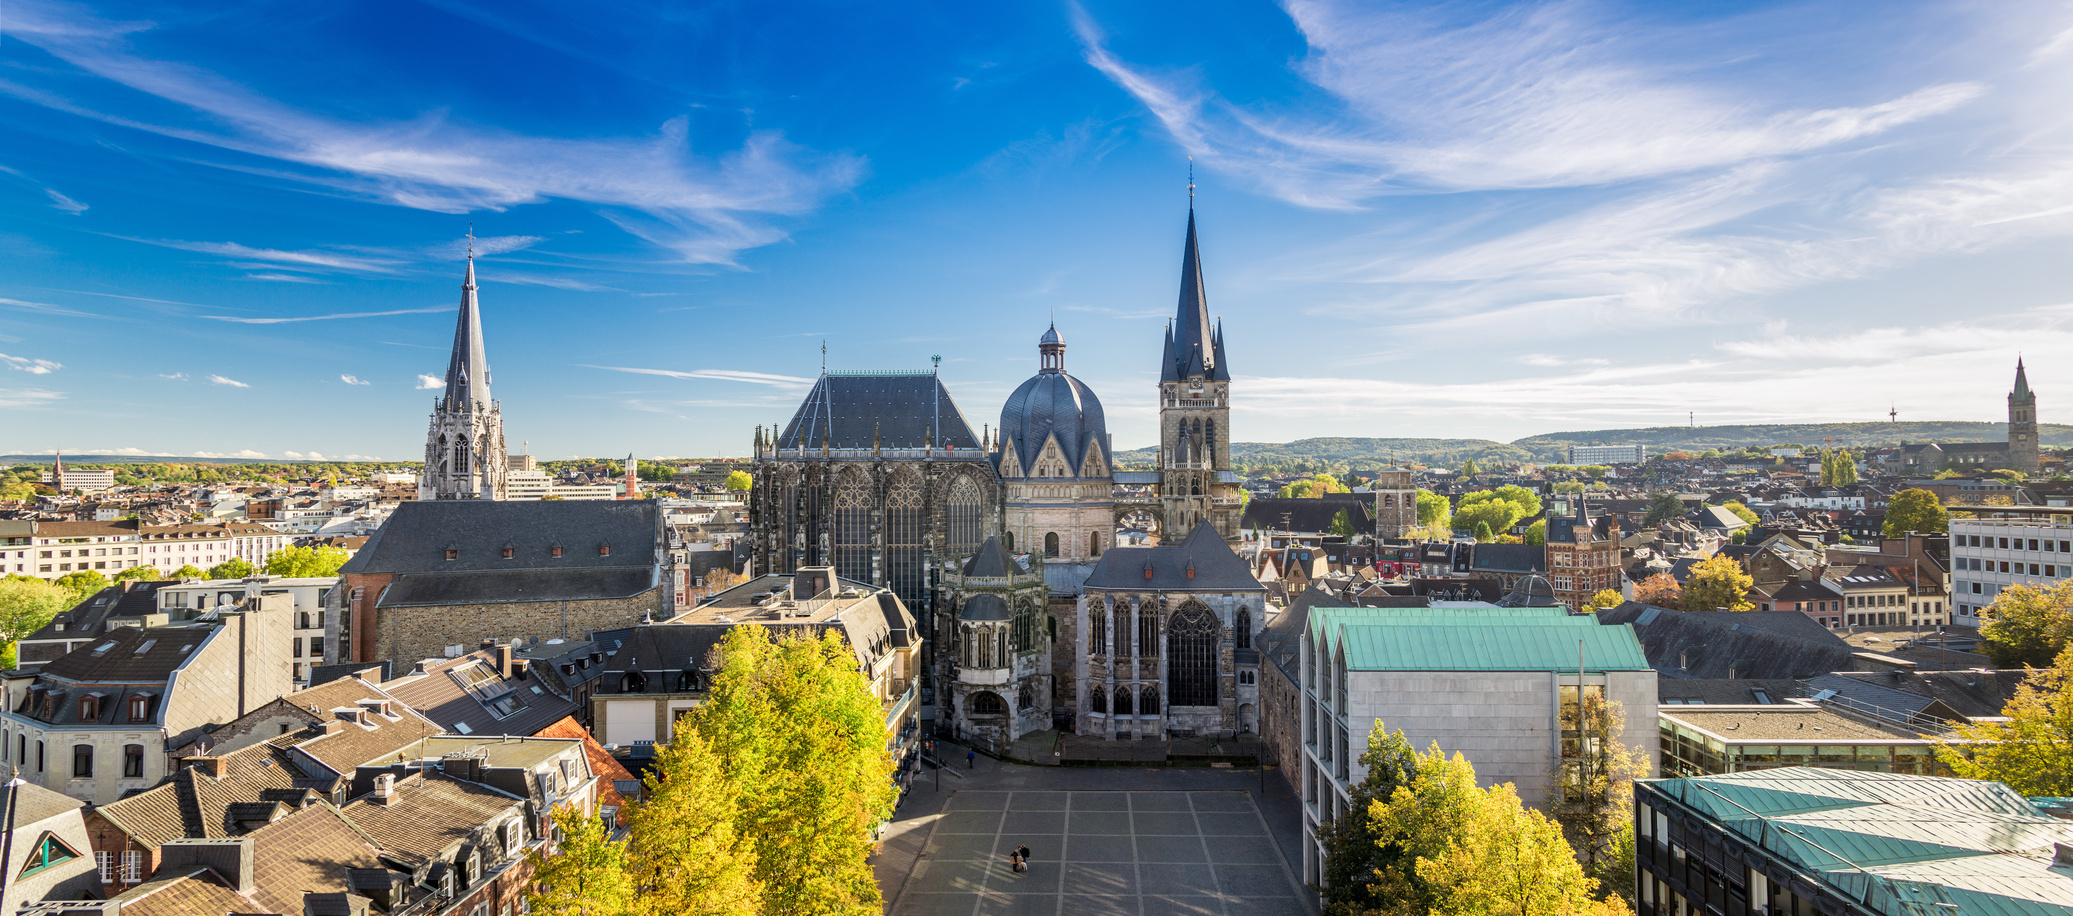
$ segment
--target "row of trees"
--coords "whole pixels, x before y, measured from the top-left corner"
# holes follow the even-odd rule
[[[753,914],[845,914],[877,916],[883,904],[868,861],[875,827],[890,815],[896,798],[882,712],[846,643],[832,631],[818,638],[802,632],[774,634],[766,627],[740,626],[730,630],[719,650],[711,698],[684,715],[646,780],[647,798],[626,813],[630,834],[623,844],[609,839],[598,817],[564,809],[556,814],[565,836],[556,855],[537,857],[531,909],[542,916],[749,916]]]
[[[1855,457],[1847,450],[1834,450],[1824,449],[1821,453],[1820,483],[1823,485],[1842,486],[1854,484],[1858,479]]]

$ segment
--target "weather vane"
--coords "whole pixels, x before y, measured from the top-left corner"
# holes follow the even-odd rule
[[[467,242],[467,256],[472,260],[473,252],[473,244],[474,238],[472,221],[468,223]]]

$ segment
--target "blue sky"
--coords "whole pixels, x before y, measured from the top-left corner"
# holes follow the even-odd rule
[[[1309,436],[1518,436],[1565,429],[1699,423],[1883,419],[1999,419],[2016,353],[2026,355],[2046,423],[2073,399],[2073,127],[2073,9],[2062,3],[1287,3],[773,4],[461,2],[97,4],[9,0],[0,19],[0,451],[413,458],[432,399],[421,378],[443,371],[469,224],[477,235],[485,330],[510,444],[544,456],[741,454],[755,425],[785,420],[822,362],[839,369],[941,369],[972,423],[994,422],[1005,394],[1036,368],[1035,340],[1053,314],[1069,344],[1067,366],[1102,395],[1120,448],[1150,443],[1160,328],[1173,308],[1192,154],[1211,308],[1224,319],[1236,384],[1235,439],[1275,442]]]

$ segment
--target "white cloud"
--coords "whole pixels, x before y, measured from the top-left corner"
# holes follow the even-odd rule
[[[361,272],[391,272],[398,262],[392,259],[321,251],[295,251],[252,247],[232,242],[204,242],[139,238],[130,240],[168,248],[212,254],[299,269],[328,269]]]
[[[125,35],[150,28],[148,24],[110,22],[78,7],[37,0],[18,0],[10,9],[9,37],[33,44],[80,69],[199,113],[221,129],[188,128],[152,119],[91,110],[32,88],[0,81],[0,89],[28,101],[92,118],[307,167],[319,174],[288,176],[409,207],[448,213],[495,210],[557,198],[597,205],[620,227],[695,263],[733,263],[739,251],[780,241],[786,234],[774,225],[775,218],[809,212],[830,195],[846,191],[861,180],[864,165],[857,156],[807,151],[769,130],[753,131],[739,148],[720,156],[693,153],[687,118],[670,119],[651,137],[577,139],[535,136],[457,123],[434,111],[407,122],[358,122],[294,107],[195,66],[141,57],[130,50]]]
[[[618,291],[614,288],[567,278],[498,273],[496,281],[542,286],[580,291]]]
[[[291,450],[289,451],[284,451],[283,456],[290,459],[301,459],[305,457],[303,453]]]
[[[416,390],[434,390],[444,388],[445,384],[442,378],[424,374],[417,375],[418,382],[416,386]]]
[[[368,386],[372,383],[349,374],[342,374],[340,377],[343,382],[349,385],[360,386]]]
[[[218,375],[211,374],[206,376],[207,380],[214,384],[231,387],[242,388],[250,388],[249,384]]]
[[[545,241],[544,237],[527,235],[477,237],[472,240],[472,250],[478,256],[489,256],[523,250]],[[430,256],[444,260],[452,260],[462,258],[469,252],[471,244],[469,238],[464,238],[429,247],[424,252]]]
[[[277,273],[254,273],[245,275],[250,279],[278,282],[306,283],[320,283],[325,282],[315,278],[297,275]]]
[[[61,364],[46,359],[18,357],[0,353],[0,364],[5,364],[11,369],[37,375],[46,375],[62,368]]]
[[[65,394],[42,389],[10,389],[0,388],[0,408],[28,408],[45,406],[65,398]]]
[[[584,364],[585,368],[686,379],[722,380],[764,385],[783,388],[800,388],[809,387],[814,383],[812,379],[734,370],[704,369],[686,371],[590,365]]]
[[[284,451],[283,456],[292,459],[319,461],[327,460],[323,454],[318,452],[314,452],[305,453],[294,451]]]
[[[205,458],[246,458],[261,459],[269,457],[264,453],[253,450],[247,449],[232,453],[210,452],[192,452],[186,457]]]
[[[168,374],[160,374],[159,377],[163,379],[177,381],[185,381],[189,377],[183,372],[176,372]]]
[[[204,315],[199,317],[227,322],[262,325],[340,319],[351,319],[416,314],[423,314],[452,311],[452,307],[435,307],[419,309],[382,311],[377,312],[343,313],[313,316],[289,317],[245,317],[214,315]]]
[[[97,318],[101,316],[75,310],[51,304],[0,297],[0,305],[8,306],[25,310],[76,317],[84,317]]]
[[[45,192],[52,202],[51,207],[76,215],[89,209],[89,205],[77,201],[55,190],[46,188]]]

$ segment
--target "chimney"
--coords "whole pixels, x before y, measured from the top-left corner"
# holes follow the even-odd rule
[[[513,646],[506,643],[497,646],[495,650],[497,667],[500,677],[507,679],[513,677]]]
[[[249,894],[255,887],[253,841],[249,836],[234,838],[177,839],[167,841],[160,846],[160,868],[175,868],[198,866],[210,868],[232,884],[232,889],[241,894]]]
[[[209,777],[219,779],[225,775],[225,762],[223,757],[217,756],[191,756],[183,760],[183,765],[196,770]]]
[[[303,896],[303,916],[367,916],[372,902],[370,898],[347,892],[306,892]]]
[[[396,775],[392,773],[382,773],[375,776],[371,798],[372,803],[377,805],[386,806],[391,803],[396,794]]]
[[[2054,844],[2054,867],[2073,867],[2073,844],[2059,842]]]
[[[392,912],[405,902],[405,895],[402,875],[382,867],[346,869],[348,885],[355,894],[363,895],[368,899],[373,910],[384,913]]]

